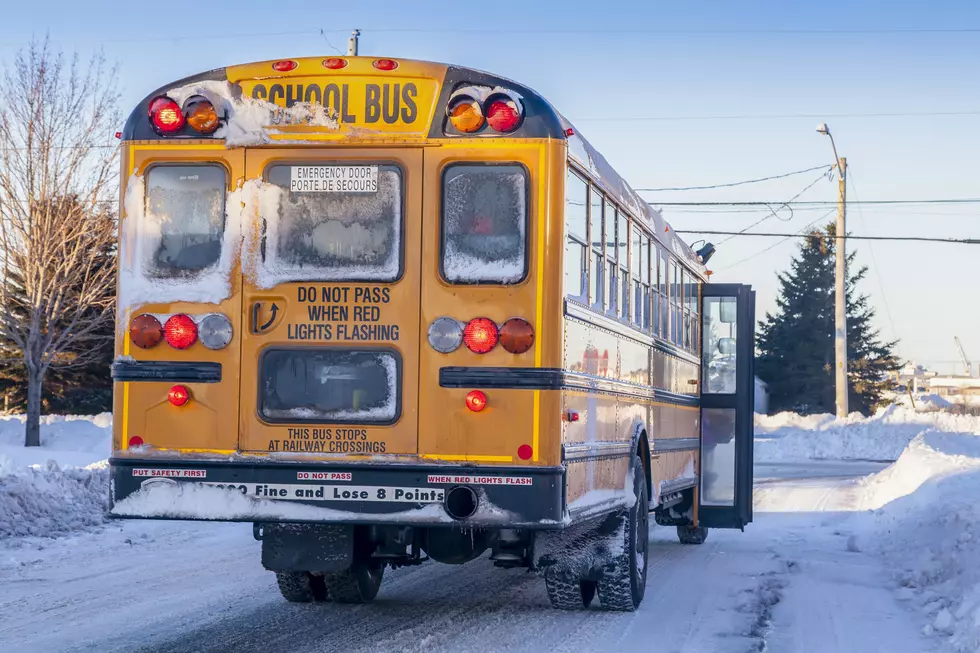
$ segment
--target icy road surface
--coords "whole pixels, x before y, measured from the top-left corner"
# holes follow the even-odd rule
[[[251,538],[251,525],[142,522],[113,523],[107,531],[48,542],[44,548],[0,548],[0,649],[6,651],[300,652],[347,651],[475,651],[608,651],[705,652],[906,653],[933,651],[934,643],[920,635],[919,617],[895,600],[893,583],[877,558],[863,551],[836,525],[850,508],[856,479],[884,466],[866,462],[821,462],[802,465],[779,463],[757,467],[756,520],[745,533],[712,531],[705,546],[680,546],[672,529],[651,526],[651,555],[646,599],[637,613],[561,612],[549,608],[542,580],[521,570],[497,570],[484,559],[458,568],[433,563],[387,572],[378,600],[372,605],[289,604],[279,597],[272,574],[259,567],[259,543]]]

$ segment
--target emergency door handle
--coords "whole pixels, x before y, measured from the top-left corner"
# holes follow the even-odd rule
[[[264,302],[259,301],[254,303],[252,309],[251,332],[256,335],[264,333],[272,327],[275,322],[278,315],[279,307],[274,301],[270,307],[271,314],[268,320],[264,323],[260,323],[260,313]]]

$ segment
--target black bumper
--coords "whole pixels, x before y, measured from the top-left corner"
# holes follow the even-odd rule
[[[307,463],[177,460],[114,458],[110,460],[111,483],[111,517],[259,522],[290,522],[440,526],[466,525],[505,528],[533,528],[552,529],[563,528],[564,472],[562,468],[499,467],[481,468],[462,466],[391,463]],[[466,519],[454,519],[444,509],[444,499],[450,489],[460,486],[470,487],[479,498],[476,513]]]

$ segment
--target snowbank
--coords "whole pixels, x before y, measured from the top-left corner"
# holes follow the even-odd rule
[[[980,495],[980,440],[975,433],[949,433],[931,429],[915,437],[897,461],[887,469],[864,480],[860,507],[874,511],[860,516],[858,534],[863,546],[871,545],[895,570],[900,586],[896,595],[922,613],[926,621],[924,634],[941,636],[957,651],[980,651],[980,507],[976,498]]]
[[[773,462],[827,459],[896,460],[915,437],[927,431],[933,431],[980,435],[980,417],[939,411],[917,411],[908,406],[893,405],[879,410],[873,417],[864,417],[855,413],[843,419],[827,414],[804,416],[793,413],[781,413],[771,416],[757,415],[755,423],[755,459],[759,462]]]
[[[108,501],[108,469],[106,460],[111,448],[111,413],[96,416],[44,416],[41,425],[41,447],[24,448],[24,416],[0,417],[0,541],[22,536],[57,537],[96,527],[104,522]]]

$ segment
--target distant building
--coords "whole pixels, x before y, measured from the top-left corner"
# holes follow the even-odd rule
[[[980,378],[975,377],[951,375],[945,376],[936,375],[927,379],[927,387],[929,392],[943,396],[960,396],[964,397],[973,396],[980,396]]]
[[[896,385],[899,392],[907,392],[909,388],[917,392],[923,392],[927,391],[928,380],[937,376],[935,372],[928,370],[922,366],[909,361],[904,366],[890,374],[892,380]]]

